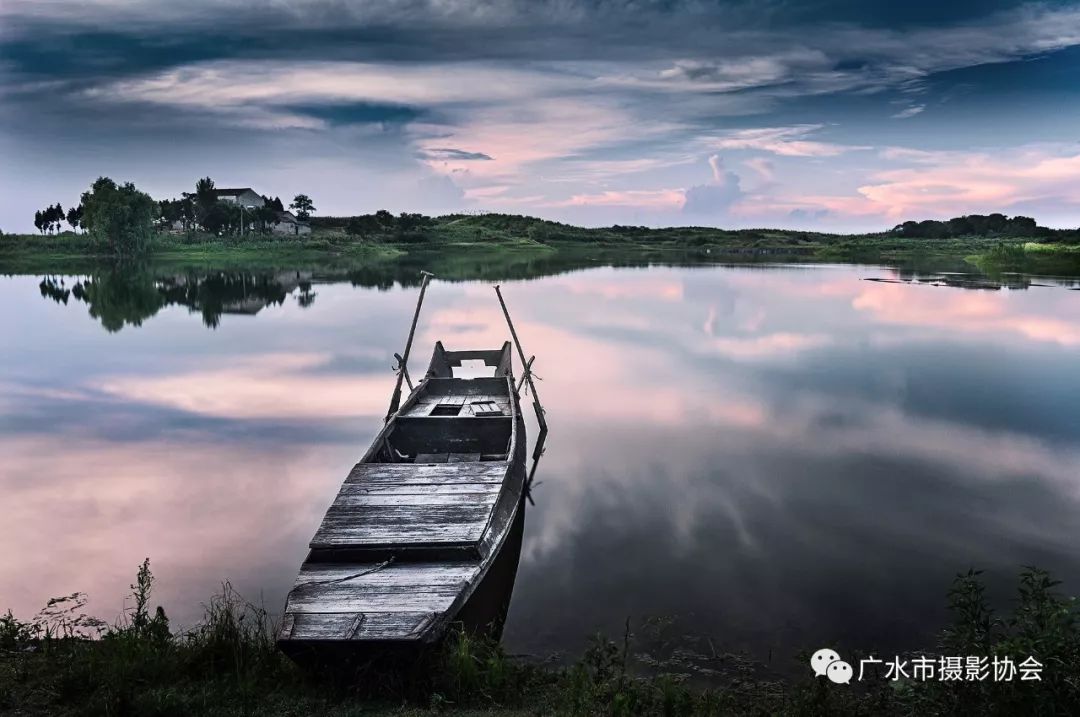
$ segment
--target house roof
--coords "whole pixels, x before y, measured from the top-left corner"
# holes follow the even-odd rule
[[[285,221],[303,226],[307,226],[307,222],[299,220],[295,215],[288,211],[282,211],[277,214],[279,222]]]
[[[239,195],[248,192],[259,194],[249,187],[244,187],[242,188],[215,188],[213,192],[215,196],[226,196]]]

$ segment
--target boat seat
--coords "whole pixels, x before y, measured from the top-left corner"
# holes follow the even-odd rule
[[[439,463],[456,463],[477,462],[481,460],[481,453],[421,453],[416,455],[414,462],[418,464]]]

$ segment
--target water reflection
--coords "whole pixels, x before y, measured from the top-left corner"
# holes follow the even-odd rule
[[[552,430],[535,507],[530,507],[505,640],[511,652],[577,652],[596,628],[618,634],[626,617],[667,616],[672,635],[707,635],[720,650],[741,649],[784,663],[800,648],[827,643],[851,649],[903,650],[932,645],[950,575],[973,565],[987,569],[996,600],[1022,562],[1043,565],[1080,590],[1080,374],[1080,294],[1035,282],[978,291],[874,266],[600,267],[502,283],[521,338],[533,353]],[[244,299],[248,280],[171,284],[185,299],[162,303],[139,330],[110,334],[71,307],[75,277],[0,279],[2,335],[19,337],[0,346],[0,487],[12,509],[0,528],[0,605],[30,615],[50,595],[86,589],[103,615],[115,609],[141,557],[152,556],[166,607],[183,623],[223,577],[279,606],[309,537],[348,469],[379,427],[416,293],[371,271],[363,277],[314,272],[283,293],[264,282],[266,302],[253,317],[237,315],[209,333],[187,312]],[[507,339],[504,320],[488,284],[438,281],[431,287],[415,345],[490,346]],[[303,280],[319,300],[302,309]],[[135,306],[142,300],[118,298],[102,305]],[[229,286],[220,301],[207,296],[214,286]],[[161,297],[165,276],[149,282]]]
[[[138,326],[167,306],[180,305],[200,314],[207,328],[217,328],[223,314],[254,315],[267,306],[282,304],[290,294],[299,289],[296,301],[301,308],[311,307],[315,298],[309,272],[290,271],[273,273],[219,272],[195,274],[156,275],[147,270],[124,267],[81,278],[46,277],[41,280],[39,289],[42,296],[67,306],[69,298],[86,304],[92,317],[98,319],[108,332],[120,331],[125,325]]]

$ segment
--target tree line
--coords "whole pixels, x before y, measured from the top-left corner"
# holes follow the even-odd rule
[[[312,223],[313,228],[342,230],[348,235],[362,238],[366,237],[390,235],[401,241],[418,241],[424,238],[423,230],[435,225],[435,219],[424,214],[403,212],[396,216],[387,210],[379,210],[373,213],[348,217],[329,217],[313,218]]]
[[[208,176],[197,181],[194,192],[184,192],[180,198],[156,201],[129,182],[120,185],[108,177],[100,177],[82,194],[80,203],[65,212],[60,202],[35,212],[34,225],[42,235],[59,233],[65,220],[76,233],[83,228],[94,238],[110,246],[117,255],[137,254],[148,246],[155,229],[180,228],[184,231],[200,230],[219,235],[231,235],[254,232],[269,233],[286,208],[280,198],[263,196],[264,206],[249,208],[221,200],[218,196],[214,181]],[[316,209],[312,199],[305,194],[297,194],[289,207],[300,221],[308,220]]]
[[[62,226],[62,222],[66,221],[74,231],[78,231],[81,226],[84,210],[81,204],[71,207],[66,213],[59,201],[57,204],[35,212],[34,225],[42,235],[49,233],[54,234],[60,232]]]
[[[250,232],[269,233],[285,208],[280,198],[261,195],[264,206],[249,208],[218,199],[215,182],[209,176],[196,181],[195,191],[182,194],[180,199],[160,200],[158,225],[162,228],[169,228],[178,225],[186,232],[197,228],[210,233],[231,235]],[[307,221],[315,210],[313,202],[307,194],[297,194],[289,207],[300,221]]]
[[[945,238],[978,236],[991,237],[1031,237],[1048,236],[1056,230],[1038,226],[1035,219],[1019,215],[1010,217],[1000,213],[993,213],[988,215],[973,214],[957,217],[944,221],[933,220],[907,221],[894,227],[889,233],[898,236],[908,238]]]

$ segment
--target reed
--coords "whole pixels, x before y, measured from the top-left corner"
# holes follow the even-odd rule
[[[1045,666],[1041,683],[880,681],[846,686],[811,677],[791,681],[739,673],[710,688],[694,687],[674,664],[654,663],[649,674],[636,674],[635,635],[628,620],[619,641],[595,635],[579,660],[567,666],[510,658],[498,643],[461,632],[453,633],[436,653],[403,665],[363,665],[343,674],[304,674],[275,649],[275,623],[266,610],[243,599],[228,582],[205,605],[204,620],[189,630],[173,631],[162,608],[151,609],[154,579],[148,561],[140,565],[127,610],[112,626],[85,614],[85,596],[79,593],[54,599],[33,619],[24,623],[10,613],[0,617],[0,712],[24,715],[380,715],[384,714],[513,715],[738,715],[1077,714],[1080,701],[1080,613],[1076,600],[1057,594],[1058,583],[1042,570],[1027,567],[1021,575],[1013,611],[999,616],[987,602],[979,572],[959,574],[948,594],[953,621],[941,634],[940,654],[1033,655]]]

